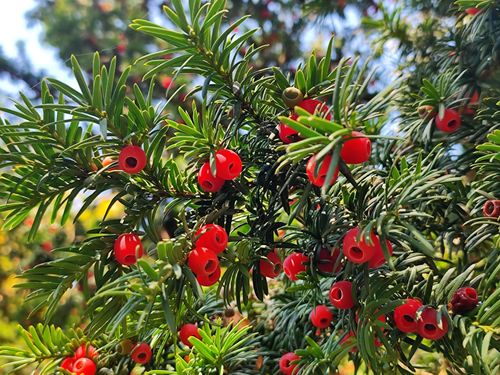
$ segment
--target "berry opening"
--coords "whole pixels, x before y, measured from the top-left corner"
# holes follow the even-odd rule
[[[413,323],[414,321],[414,320],[411,316],[407,315],[403,315],[403,319],[409,323]]]
[[[274,273],[280,273],[282,268],[281,265],[282,264],[275,264],[274,263],[273,268]]]
[[[215,264],[213,260],[208,260],[205,265],[205,271],[207,271],[212,270],[215,266]]]
[[[132,157],[127,157],[126,160],[126,164],[131,168],[133,168],[137,166],[138,162],[136,158]]]
[[[326,318],[322,318],[321,320],[320,318],[320,323],[323,324],[327,324],[328,323],[328,319]]]
[[[203,185],[206,189],[210,189],[214,186],[213,185],[211,182],[207,181],[206,180],[203,184]]]
[[[353,246],[350,250],[351,256],[356,259],[362,259],[363,257],[363,252],[359,247]]]
[[[338,289],[334,290],[334,293],[332,293],[335,299],[337,300],[341,300],[342,298],[342,293],[341,289]]]
[[[137,358],[141,360],[145,360],[147,357],[146,353],[144,352],[142,352],[138,354],[137,357]]]
[[[232,164],[231,162],[228,166],[228,170],[231,171],[233,170],[234,166],[233,162]]]
[[[453,128],[456,127],[457,123],[457,121],[455,120],[450,120],[447,125],[449,128]]]
[[[424,329],[427,331],[429,331],[433,332],[438,328],[434,325],[429,323],[427,323],[424,325]]]

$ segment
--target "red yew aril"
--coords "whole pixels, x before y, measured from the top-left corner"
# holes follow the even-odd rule
[[[306,173],[310,182],[316,186],[321,187],[325,184],[332,157],[331,155],[326,155],[320,162],[320,166],[317,174],[315,173],[316,167],[316,154],[308,160],[306,167]],[[338,164],[335,169],[334,173],[328,185],[333,185],[337,179],[339,173],[339,169]]]
[[[338,263],[336,268],[334,268],[340,255],[340,249],[333,249],[333,253],[332,251],[326,248],[322,248],[320,251],[318,260],[317,267],[321,272],[330,274],[334,272],[338,272],[342,269],[342,265],[340,261]]]
[[[242,168],[242,162],[238,154],[231,150],[226,149],[222,149],[217,151],[215,156],[216,172],[216,176],[224,180],[232,180],[236,178],[241,174]]]
[[[228,242],[228,235],[223,227],[216,224],[206,224],[199,229],[196,233],[197,238],[195,244],[196,247],[205,247],[213,251],[217,254],[221,253],[226,249]]]
[[[204,275],[206,274],[201,273],[197,275],[196,276],[198,282],[201,286],[205,286],[207,287],[213,285],[219,281],[221,274],[221,270],[220,266],[217,266],[215,270],[212,273]]]
[[[473,16],[479,13],[480,11],[480,9],[475,7],[470,7],[472,8],[468,8],[464,11],[469,15],[472,15]]]
[[[143,257],[143,248],[142,243],[139,236],[135,234],[131,233],[124,233],[117,238],[114,243],[114,254],[116,261],[123,265],[132,265],[136,263],[138,258]]]
[[[143,343],[138,343],[132,350],[130,354],[132,360],[135,362],[139,364],[144,364],[148,363],[151,359],[152,355],[151,347],[148,343],[142,342]]]
[[[472,95],[469,100],[468,104],[463,109],[463,113],[470,116],[474,115],[476,111],[476,109],[479,103],[480,96],[478,91],[474,91]]]
[[[87,358],[80,358],[75,361],[72,370],[73,373],[77,375],[95,375],[97,370],[96,364],[91,359]]]
[[[330,121],[332,117],[330,112],[330,108],[323,102],[315,99],[305,99],[297,106],[302,108],[311,114],[315,114],[319,116],[324,116],[325,119]]]
[[[298,131],[297,131],[283,123],[278,124],[278,134],[281,141],[286,144],[292,143],[301,139],[299,135]],[[292,120],[293,118],[295,116],[292,116]]]
[[[120,153],[118,162],[119,166],[119,169],[129,174],[134,174],[138,173],[143,170],[147,163],[147,159],[146,155],[144,151],[140,146],[130,145],[123,148]]]
[[[216,192],[220,190],[224,184],[225,180],[212,175],[210,168],[210,163],[206,161],[199,170],[197,179],[199,184],[203,191],[208,192]]]
[[[202,275],[207,276],[215,272],[219,266],[219,262],[216,254],[211,250],[207,248],[203,247],[197,247],[188,254],[188,265],[194,273],[198,276]]]
[[[448,324],[447,320],[443,317],[441,321],[442,323],[442,327],[439,327],[437,321],[437,312],[434,308],[428,307],[423,310],[421,314],[417,320],[417,328],[418,334],[424,338],[432,340],[438,340],[445,336],[448,331]]]
[[[352,283],[349,281],[340,281],[332,284],[329,294],[329,298],[332,305],[339,309],[349,309],[354,306],[354,302],[352,292]]]
[[[70,372],[72,372],[75,359],[74,357],[68,357],[64,359],[63,360],[59,367],[66,370]]]
[[[283,267],[282,266],[281,260],[274,250],[267,254],[267,260],[261,259],[259,262],[259,270],[262,275],[269,278],[274,278],[278,276],[282,271]]]
[[[201,336],[198,331],[198,327],[194,324],[190,323],[187,323],[182,326],[178,332],[179,338],[181,342],[185,345],[192,348],[192,344],[188,341],[190,337],[195,337],[201,340]]]
[[[318,305],[311,311],[310,316],[311,323],[316,327],[320,329],[324,329],[330,326],[332,321],[333,317],[332,313],[328,307],[324,305]]]
[[[297,275],[307,270],[307,263],[310,259],[302,253],[294,252],[285,258],[283,265],[284,272],[291,281],[295,281],[298,280]]]
[[[462,287],[455,291],[452,297],[450,302],[450,306],[454,314],[463,314],[468,312],[472,310],[477,306],[479,301],[478,296],[476,289],[469,287]]]
[[[439,113],[435,116],[435,120],[436,128],[441,131],[449,133],[453,133],[460,127],[461,123],[461,118],[458,112],[452,109],[445,109],[443,116],[444,117],[440,117]]]
[[[483,211],[483,215],[486,217],[494,218],[498,218],[500,215],[500,200],[489,200],[484,203],[482,211]]]
[[[363,133],[355,131],[353,131],[351,135],[345,138],[349,138],[343,144],[340,152],[340,156],[345,163],[350,164],[360,164],[368,161],[371,154],[371,142],[369,138],[365,137]]]
[[[393,316],[396,327],[401,331],[407,333],[413,333],[417,331],[418,325],[416,319],[416,315],[417,311],[422,305],[421,301],[416,299],[407,299],[404,304],[395,308]]]
[[[360,229],[356,227],[349,230],[344,237],[343,242],[343,252],[347,259],[353,263],[359,264],[367,262],[372,258],[375,252],[375,246],[367,244],[362,237],[358,242],[357,239]]]
[[[295,375],[298,373],[299,369],[296,363],[291,363],[291,362],[300,360],[301,357],[292,352],[290,352],[283,355],[282,356],[279,361],[279,367],[282,374],[287,375]]]

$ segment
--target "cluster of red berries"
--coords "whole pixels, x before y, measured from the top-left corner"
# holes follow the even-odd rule
[[[406,333],[418,333],[421,337],[432,340],[438,340],[445,336],[448,331],[448,323],[446,319],[442,319],[439,325],[437,318],[438,314],[437,310],[429,306],[424,306],[420,300],[416,299],[407,299],[405,303],[394,310],[394,323],[399,330]]]
[[[221,253],[226,249],[228,242],[228,236],[224,228],[216,224],[207,224],[200,228],[196,233],[195,249],[189,252],[187,260],[188,265],[196,276],[200,285],[205,286],[210,286],[214,284],[219,280],[221,273],[219,262],[217,255]]]
[[[353,131],[350,136],[346,136],[340,152],[340,156],[343,161],[348,164],[360,164],[365,162],[369,159],[371,152],[371,140],[358,131]],[[330,108],[324,103],[315,99],[303,99],[302,93],[296,91],[299,90],[292,88],[288,88],[284,94],[285,102],[291,106],[295,105],[303,109],[312,114],[316,113],[324,116],[326,120],[331,120]],[[332,155],[327,155],[320,161],[320,165],[317,167],[317,156],[313,155],[308,161],[306,167],[306,172],[309,180],[316,186],[320,187],[324,185],[332,159]],[[283,123],[278,126],[278,134],[283,143],[288,144],[300,140],[300,136],[298,132]],[[339,173],[338,166],[327,185],[332,185],[336,180]],[[298,118],[298,114],[294,113],[289,117],[294,121]],[[289,95],[294,95],[292,100]]]
[[[204,163],[198,173],[198,183],[203,191],[208,192],[215,192],[219,191],[227,180],[233,180],[241,174],[242,168],[242,162],[238,154],[231,150],[225,149],[221,149],[216,152],[215,157],[215,164],[216,172],[215,176],[212,174],[209,161]]]
[[[139,258],[143,257],[143,248],[142,243],[139,236],[133,233],[125,233],[118,236],[114,243],[114,254],[115,260],[119,263],[123,265],[129,266],[135,264]]]
[[[360,231],[359,227],[355,227],[348,231],[344,237],[343,242],[343,252],[346,258],[353,263],[359,264],[368,263],[369,269],[377,268],[386,262],[382,246],[379,238],[373,231],[370,236],[372,244],[368,244],[362,237],[358,242],[357,238]],[[393,250],[392,245],[387,239],[386,241],[386,245],[389,255],[392,255]]]
[[[180,341],[185,345],[189,347],[192,347],[193,345],[189,340],[190,337],[195,337],[201,340],[201,335],[199,334],[198,327],[194,324],[190,323],[186,323],[188,324],[185,324],[179,329],[178,334]]]
[[[95,375],[97,370],[96,361],[99,355],[96,349],[91,345],[82,344],[75,352],[73,356],[65,358],[60,364],[60,368],[66,370],[72,374],[81,375]]]

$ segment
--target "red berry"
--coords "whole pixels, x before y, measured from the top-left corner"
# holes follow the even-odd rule
[[[297,276],[298,274],[307,270],[307,263],[309,258],[302,253],[294,252],[285,258],[283,265],[284,271],[287,276],[290,280],[294,281],[298,280]]]
[[[198,183],[204,192],[216,192],[221,189],[225,182],[223,179],[213,176],[210,170],[210,164],[211,163],[207,162],[203,164],[198,173]]]
[[[299,132],[281,122],[278,127],[278,133],[279,137],[283,143],[287,144],[300,140]],[[292,120],[293,118],[295,116],[292,116]]]
[[[216,170],[216,176],[224,180],[232,180],[236,178],[241,174],[242,168],[242,162],[238,154],[231,150],[226,149],[222,149],[217,151],[215,156]]]
[[[443,116],[444,117],[440,117],[438,113],[435,117],[436,128],[441,131],[449,133],[455,132],[459,128],[461,124],[461,118],[458,112],[452,109],[445,109]]]
[[[375,248],[374,254],[368,263],[369,268],[372,269],[377,268],[383,265],[386,261],[379,237],[372,232],[371,238]],[[393,252],[392,244],[386,239],[386,244],[389,256],[392,256]]]
[[[182,326],[178,332],[179,338],[181,342],[185,345],[189,347],[193,346],[189,341],[190,336],[191,337],[195,337],[201,340],[201,336],[198,331],[198,327],[194,324],[190,323],[187,323]]]
[[[362,237],[358,243],[357,238],[359,232],[359,228],[355,227],[348,231],[344,237],[343,242],[343,252],[347,259],[353,263],[361,264],[369,261],[373,256],[375,252],[375,244],[370,245],[365,242]]]
[[[483,208],[483,214],[485,217],[498,218],[500,215],[500,200],[489,200],[484,203]]]
[[[332,284],[329,294],[329,299],[333,306],[339,309],[349,309],[354,306],[354,302],[352,292],[352,283],[349,281],[340,281]]]
[[[120,153],[118,162],[119,164],[119,169],[129,174],[134,174],[138,173],[143,170],[147,163],[147,159],[144,150],[138,146],[130,145],[123,148]]]
[[[73,357],[68,357],[64,359],[63,360],[59,367],[66,370],[70,372],[72,372],[75,360],[75,358]]]
[[[318,305],[311,311],[310,316],[311,323],[316,327],[320,329],[324,329],[330,326],[331,322],[332,322],[333,316],[330,310],[327,306],[323,305]]]
[[[350,164],[360,164],[368,161],[371,153],[371,140],[363,135],[365,134],[355,131],[354,130],[348,140],[344,142],[341,149],[340,156],[345,163]]]
[[[77,375],[95,375],[97,369],[96,365],[91,359],[87,358],[80,358],[75,361],[73,367],[72,372]]]
[[[396,327],[401,331],[407,333],[413,333],[417,331],[417,327],[416,314],[417,310],[423,305],[419,300],[415,299],[407,299],[404,304],[395,308],[393,317]]]
[[[334,269],[336,262],[340,255],[339,249],[333,249],[333,253],[328,248],[322,248],[319,254],[319,258],[317,263],[317,267],[320,271],[324,273],[328,273],[339,272],[342,268],[341,262],[338,262],[337,267]]]
[[[325,184],[325,182],[332,158],[332,155],[326,155],[320,162],[321,164],[318,170],[318,174],[315,174],[316,164],[316,154],[308,160],[306,167],[306,173],[311,183],[316,186],[321,187]],[[337,179],[339,172],[338,164],[328,185],[333,185]]]
[[[442,323],[442,328],[439,327],[437,321],[437,312],[434,308],[428,307],[423,310],[420,316],[417,320],[417,326],[418,334],[424,338],[432,340],[436,340],[440,339],[445,336],[448,331],[448,324],[447,320],[443,316]]]
[[[138,258],[143,257],[143,247],[141,242],[140,237],[135,234],[131,233],[121,234],[114,242],[114,254],[116,261],[123,265],[132,265],[136,263]]]
[[[116,48],[118,53],[121,54],[125,53],[126,49],[126,45],[123,43],[119,43],[121,44],[118,44]]]
[[[282,356],[279,361],[279,367],[282,374],[287,375],[294,375],[298,373],[299,369],[297,365],[298,364],[293,364],[290,362],[300,360],[300,356],[299,356],[292,352],[290,352],[283,355]]]
[[[135,362],[141,364],[145,364],[149,362],[152,356],[151,346],[147,343],[143,342],[142,343],[138,343],[132,350],[130,356],[131,354],[131,359]]]
[[[479,102],[480,96],[478,91],[474,91],[472,95],[469,100],[468,104],[463,108],[463,112],[465,115],[469,115],[471,116],[475,114],[476,110],[476,108]]]
[[[474,309],[478,304],[478,296],[477,292],[474,288],[470,287],[462,287],[455,291],[450,302],[451,308],[454,314],[463,314],[468,312]]]
[[[215,270],[211,273],[206,275],[204,274],[199,274],[196,276],[198,283],[202,286],[209,286],[213,285],[218,281],[219,281],[221,274],[221,270],[220,266],[217,266]]]
[[[472,8],[468,8],[464,11],[469,15],[475,15],[480,12],[480,9],[479,8],[471,7]]]
[[[259,269],[261,274],[266,277],[270,278],[274,278],[278,276],[282,271],[283,267],[282,266],[281,260],[274,250],[267,254],[267,260],[261,259],[259,263]]]
[[[356,340],[355,332],[351,331],[341,339],[339,343],[341,345],[346,344],[350,344]],[[351,353],[354,353],[358,351],[357,346],[353,346],[350,350]]]
[[[190,252],[188,255],[188,265],[191,269],[197,276],[202,275],[207,276],[215,272],[219,265],[219,262],[216,254],[211,250],[207,248],[203,247],[198,247]]]
[[[321,101],[314,99],[304,99],[298,106],[310,113],[313,114],[321,115],[326,114],[325,119],[327,120],[331,120],[331,115],[329,112],[329,108],[326,104]]]
[[[166,76],[161,79],[161,84],[164,89],[168,89],[172,87],[173,85],[173,81],[172,77],[168,76]]]
[[[224,251],[227,246],[228,242],[228,236],[224,228],[218,225],[214,224],[207,224],[200,228],[196,233],[197,239],[195,243],[196,247],[205,247],[209,249],[218,254]]]
[[[95,360],[98,358],[99,354],[96,349],[96,348],[91,345],[87,346],[86,344],[81,344],[79,348],[75,351],[74,356],[75,359],[84,358],[89,358],[93,360]]]

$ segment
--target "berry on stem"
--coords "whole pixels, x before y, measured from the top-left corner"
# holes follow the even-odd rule
[[[266,277],[270,278],[274,278],[278,276],[282,271],[283,267],[282,266],[281,260],[274,250],[267,254],[267,260],[261,259],[259,262],[259,269],[261,274]]]
[[[279,361],[279,367],[282,374],[287,375],[294,375],[298,373],[299,369],[297,365],[298,364],[292,364],[291,362],[295,361],[300,360],[301,357],[292,352],[290,352],[281,356],[280,360]]]
[[[339,309],[349,309],[354,306],[354,302],[352,292],[352,283],[349,281],[340,281],[332,284],[329,294],[329,298],[332,305]]]
[[[114,243],[114,254],[116,261],[123,265],[132,265],[136,263],[138,258],[143,257],[143,248],[142,243],[139,236],[135,234],[131,233],[124,233],[117,238]]]
[[[330,111],[329,107],[323,102],[315,99],[304,99],[298,106],[302,108],[311,114],[315,114],[319,116],[321,116],[325,114],[325,119],[330,121],[332,117]]]
[[[343,144],[340,152],[340,156],[345,163],[350,164],[360,164],[368,161],[371,153],[371,142],[369,138],[365,137],[363,133],[354,131]]]
[[[216,254],[211,250],[207,248],[203,247],[197,247],[188,254],[188,265],[194,273],[198,276],[202,275],[207,276],[215,272],[219,265],[219,262]]]
[[[201,273],[196,276],[198,283],[202,286],[208,286],[206,287],[213,285],[218,281],[219,281],[221,274],[221,270],[220,266],[217,266],[215,270],[211,273],[206,275]]]
[[[231,150],[226,149],[222,149],[217,151],[215,156],[216,170],[216,176],[224,180],[232,180],[236,178],[241,174],[242,168],[242,162],[238,154]]]
[[[119,166],[119,169],[129,174],[134,174],[138,173],[143,170],[147,163],[146,155],[144,151],[140,146],[130,145],[123,148],[120,153],[118,162]]]
[[[207,162],[203,164],[198,173],[198,178],[197,176],[198,183],[203,191],[208,192],[216,192],[220,190],[226,181],[211,174],[210,168],[210,164],[211,163]]]
[[[211,250],[217,254],[221,253],[226,249],[228,242],[228,235],[223,227],[216,224],[206,224],[199,229],[196,233],[197,239],[195,245],[197,247],[205,247]]]
[[[86,344],[81,344],[79,348],[75,351],[74,356],[74,358],[78,359],[80,358],[84,358],[86,357],[95,360],[98,358],[99,354],[96,349],[96,348],[91,345],[88,345],[88,348]]]
[[[311,323],[316,327],[320,329],[324,329],[330,326],[331,322],[332,322],[333,316],[329,308],[325,305],[318,305],[311,311],[310,316]]]
[[[395,308],[393,317],[396,327],[401,331],[407,333],[413,333],[417,331],[417,327],[416,314],[417,310],[422,306],[421,300],[413,299],[407,299],[404,304]]]
[[[139,364],[145,364],[149,362],[152,356],[152,353],[151,348],[149,344],[144,342],[141,342],[136,345],[132,350],[130,356],[131,354],[131,359],[135,362]]]
[[[444,117],[440,117],[439,113],[435,116],[435,120],[436,128],[441,131],[449,133],[453,133],[460,127],[461,123],[461,118],[458,112],[452,109],[445,109],[443,116]]]
[[[445,336],[448,331],[448,324],[447,320],[443,317],[441,321],[442,327],[439,327],[437,321],[437,312],[434,308],[426,307],[419,316],[417,320],[417,328],[418,334],[424,338],[432,340],[438,340]]]
[[[326,155],[320,162],[320,166],[317,174],[315,173],[316,167],[316,154],[308,160],[306,167],[306,173],[310,182],[314,185],[320,187],[324,185],[332,159],[332,155]],[[339,173],[339,169],[338,164],[335,169],[334,173],[331,179],[328,184],[329,186],[334,184],[337,179]]]
[[[67,357],[66,359],[65,357],[59,366],[59,367],[66,370],[70,372],[72,372],[75,359],[74,357]]]
[[[195,337],[201,340],[201,336],[198,331],[198,327],[194,324],[190,323],[187,323],[182,326],[178,332],[179,338],[181,342],[185,345],[189,347],[193,346],[189,341],[190,336],[191,337]]]
[[[357,238],[359,231],[359,227],[356,227],[349,230],[344,237],[343,242],[343,252],[347,259],[353,263],[359,264],[367,262],[372,258],[375,252],[375,246],[366,243],[362,237],[358,243]]]
[[[451,299],[450,304],[452,310],[454,314],[463,314],[468,312],[474,309],[478,304],[478,295],[476,289],[469,287],[462,287],[455,291]]]
[[[321,272],[330,274],[334,272],[339,272],[342,268],[342,263],[338,261],[337,267],[334,269],[336,263],[340,255],[340,249],[333,249],[333,254],[330,249],[325,248],[321,248],[318,259],[317,267]]]
[[[73,373],[77,375],[95,375],[97,370],[96,364],[91,359],[87,358],[80,358],[75,361],[72,370]]]
[[[307,270],[307,263],[310,259],[302,253],[294,252],[285,258],[283,265],[284,272],[291,281],[295,281],[298,280],[297,276],[298,274]]]
[[[287,144],[295,142],[301,139],[299,135],[299,132],[283,123],[278,124],[278,133],[279,137],[283,143]],[[293,115],[292,118],[294,117]]]
[[[483,211],[483,215],[486,217],[494,218],[498,218],[500,215],[500,200],[489,200],[484,203],[482,211]]]

